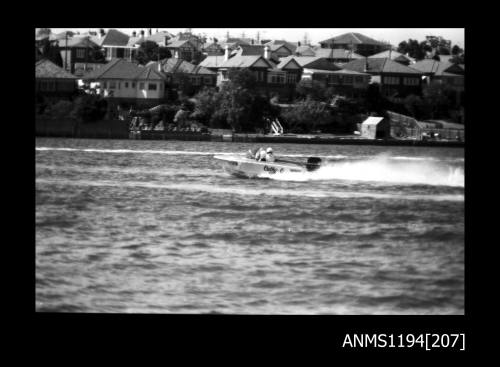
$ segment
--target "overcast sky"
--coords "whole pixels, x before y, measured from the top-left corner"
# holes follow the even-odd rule
[[[243,33],[247,37],[255,38],[257,33],[260,32],[260,39],[285,39],[292,42],[303,41],[306,32],[309,39],[314,45],[321,41],[348,32],[357,32],[378,40],[387,41],[396,47],[400,42],[411,38],[420,41],[424,40],[427,35],[441,36],[452,41],[452,45],[456,44],[465,49],[464,34],[464,28],[191,28],[192,32],[196,34],[204,34],[208,37],[225,38],[227,31],[233,37],[241,37]],[[54,33],[58,33],[67,30],[86,32],[89,28],[51,28]],[[130,35],[132,31],[148,30],[145,28],[115,28]],[[172,33],[176,34],[181,31],[185,31],[187,28],[158,28],[159,31],[166,30]],[[157,28],[152,29],[154,34]],[[98,29],[92,28],[90,30],[96,30]]]

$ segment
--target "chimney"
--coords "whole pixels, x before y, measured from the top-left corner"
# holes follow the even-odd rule
[[[364,70],[365,74],[368,70],[368,59],[367,57],[365,59]]]
[[[152,35],[152,31],[151,27],[148,31],[148,35],[151,36]]]
[[[297,43],[298,47],[302,46],[301,45],[301,43],[299,40]]]
[[[159,32],[157,28],[156,31],[157,34]]]
[[[104,37],[105,33],[104,29],[101,28],[99,31],[99,38],[100,38]]]
[[[161,62],[159,60],[158,63],[158,72],[162,72]]]
[[[225,61],[227,61],[229,58],[229,47],[226,43],[225,47],[224,60]]]
[[[137,34],[136,31],[133,31],[132,34],[133,37],[136,37]]]
[[[269,52],[269,47],[266,45],[264,48],[264,58],[267,60],[269,60],[270,57]]]
[[[179,58],[179,54],[177,49],[174,54],[174,58],[178,59]]]
[[[144,30],[141,30],[141,32],[140,30],[141,38],[144,38]]]

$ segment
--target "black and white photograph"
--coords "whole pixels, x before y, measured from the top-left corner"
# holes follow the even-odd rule
[[[465,265],[464,212],[465,184],[465,28],[35,28],[35,312],[40,313],[282,315],[465,315]]]

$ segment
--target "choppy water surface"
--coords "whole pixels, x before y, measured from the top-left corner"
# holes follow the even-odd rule
[[[448,148],[351,146],[282,144],[274,146],[276,155],[303,161],[309,156],[320,156],[325,163],[319,171],[277,180],[235,178],[223,172],[213,155],[244,153],[252,144],[202,142],[53,139],[36,139],[36,310],[43,311],[173,313],[331,314],[464,314],[464,149]]]

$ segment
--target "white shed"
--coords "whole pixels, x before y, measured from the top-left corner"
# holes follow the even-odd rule
[[[390,121],[383,117],[379,117],[371,116],[366,119],[361,125],[361,137],[369,139],[373,139],[390,138]]]

